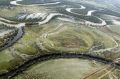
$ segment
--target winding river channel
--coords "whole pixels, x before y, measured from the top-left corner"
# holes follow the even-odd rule
[[[102,62],[106,64],[109,64],[116,67],[116,68],[120,68],[120,63],[114,62],[113,60],[109,60],[101,57],[98,57],[87,54],[67,53],[63,54],[57,53],[59,54],[54,53],[52,54],[50,54],[42,56],[37,57],[29,60],[30,61],[25,62],[20,66],[15,69],[8,72],[0,75],[0,77],[5,76],[6,76],[6,79],[12,78],[13,77],[17,75],[26,70],[26,69],[34,64],[53,59],[68,58],[68,59],[71,58],[81,58],[85,59],[96,60]],[[12,21],[11,21],[1,17],[0,20],[0,24],[3,24],[10,27],[15,27],[13,28],[17,29],[17,34],[11,39],[2,47],[1,46],[0,50],[6,49],[5,48],[9,47],[19,40],[23,35],[24,33],[24,29],[25,31],[24,27],[26,26],[26,23],[11,24],[16,22]],[[52,20],[55,16],[56,17],[60,20],[62,20],[72,22],[77,22],[81,23],[80,22],[75,20],[74,18],[69,15],[68,15],[61,13],[53,12],[55,13],[49,13],[45,18],[45,19],[39,22],[34,22],[37,23],[39,25],[45,24]],[[48,3],[42,4],[34,4],[26,5],[17,3],[22,1],[24,0],[13,0],[15,1],[11,1],[10,4],[16,6],[36,6],[40,5],[38,6],[54,5],[60,4],[61,2]],[[102,19],[99,17],[95,16],[95,17],[101,21],[101,23],[97,23],[85,20],[84,23],[84,24],[88,25],[97,26],[105,26],[107,25],[106,21]],[[80,8],[65,8],[65,10],[69,13],[74,14],[79,16],[80,14],[80,16],[83,14],[76,13],[72,11],[75,10],[84,10],[88,7],[86,7],[82,5],[81,6]],[[113,39],[113,40],[115,43],[116,44],[115,47],[111,48],[103,49],[105,50],[100,50],[101,53],[101,51],[103,52],[107,50],[107,51],[111,51],[113,49],[117,48],[119,46],[117,42]],[[89,10],[85,16],[92,17],[90,16],[94,16],[94,15],[94,13],[98,10]],[[32,15],[33,18],[34,16],[34,18],[40,15],[40,13],[35,13],[38,15]],[[66,17],[67,18],[62,18],[62,17]],[[24,17],[19,18],[21,19]],[[47,37],[47,36],[48,35],[44,36]],[[8,33],[10,32],[5,32]]]
[[[56,5],[61,3],[59,2],[48,3],[42,4],[37,4],[27,5],[19,4],[18,2],[24,1],[22,0],[14,0],[16,1],[11,1],[10,4],[18,6],[18,5],[21,6],[19,5],[24,6],[34,6],[38,5],[42,6],[49,5]]]
[[[53,59],[55,59],[68,58],[68,59],[73,58],[80,58],[85,59],[96,60],[104,63],[105,64],[111,64],[109,65],[113,66],[117,68],[120,68],[120,64],[118,63],[113,62],[115,61],[105,59],[103,58],[98,57],[89,55],[90,54],[82,54],[68,53],[63,54],[57,53],[59,54],[56,53],[52,53],[54,54],[50,54],[38,57],[32,59],[26,62],[17,68],[8,72],[9,73],[1,74],[0,77],[4,76],[7,78],[5,79],[9,78],[9,79],[17,75],[26,70],[26,69],[34,64],[38,63],[39,61],[39,63],[45,61]]]

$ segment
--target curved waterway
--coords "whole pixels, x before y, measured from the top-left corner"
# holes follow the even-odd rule
[[[90,54],[82,54],[68,53],[63,54],[59,53],[58,54],[56,53],[52,53],[54,54],[50,54],[42,56],[35,58],[32,59],[26,62],[20,66],[15,69],[8,72],[0,75],[0,77],[5,77],[6,79],[10,78],[9,79],[21,73],[34,64],[38,63],[52,59],[69,58],[67,59],[72,58],[79,58],[91,60],[95,60],[101,62],[105,64],[108,64],[117,68],[120,68],[120,64],[118,63],[113,62],[115,61],[105,59],[103,58],[98,57],[89,55]]]
[[[15,1],[11,1],[10,4],[13,5],[20,6],[18,5],[25,6],[32,6],[41,5],[41,6],[45,5],[43,6],[48,5],[52,5],[62,3],[60,2],[47,3],[39,4],[33,4],[29,5],[19,4],[18,2],[24,1],[22,0],[13,0]],[[103,19],[99,18],[96,16],[97,19],[101,21],[101,23],[95,23],[90,21],[84,20],[86,21],[85,24],[89,25],[98,26],[102,26],[106,25],[106,23]],[[77,15],[81,15],[83,14],[76,13],[71,10],[75,10],[73,9],[78,10],[82,10],[86,9],[86,7],[82,5],[80,5],[80,8],[66,8],[65,10],[70,13]],[[49,14],[47,19],[43,21],[38,23],[39,25],[44,24],[47,22],[53,17],[61,13],[58,13],[54,14],[56,13],[51,13],[50,16]],[[88,16],[93,16],[93,13],[97,11],[95,10],[92,10],[88,11],[89,12],[85,15]]]
[[[73,14],[78,15],[83,15],[78,13],[72,12],[73,9],[75,10],[79,10],[86,9],[86,7],[81,5],[80,6],[82,7],[79,8],[66,8],[66,11]]]
[[[11,78],[17,75],[26,70],[26,69],[34,64],[38,63],[52,59],[69,58],[67,59],[72,58],[81,58],[85,59],[94,60],[102,62],[106,64],[108,64],[112,66],[115,66],[116,68],[120,68],[120,64],[116,62],[115,62],[112,60],[105,59],[100,57],[93,56],[88,54],[82,54],[68,53],[62,54],[60,53],[56,54],[58,53],[52,53],[54,54],[50,54],[42,56],[41,56],[31,59],[26,62],[25,62],[20,66],[15,69],[8,72],[0,75],[0,77],[1,77],[5,76],[6,78],[5,79]],[[8,41],[7,44],[0,48],[0,50],[4,49],[10,46],[23,36],[24,31],[23,29],[26,24],[27,23],[14,24],[10,24],[13,21],[6,20],[8,19],[0,18],[0,20],[4,20],[2,21],[0,21],[0,23],[11,27],[15,27],[18,30],[16,35],[12,38],[14,39]],[[22,0],[15,0],[10,2],[11,5],[22,6],[28,6],[43,5],[43,6],[47,5],[51,5],[60,4],[60,2],[49,3],[41,4],[35,4],[27,5],[17,3],[24,0]],[[60,13],[50,13],[43,21],[37,22],[35,23],[38,23],[40,25],[44,24],[48,22],[53,18],[57,16],[67,16],[67,15]],[[102,19],[96,16],[94,17],[98,18],[101,22],[102,23],[96,23],[89,21],[85,21],[85,24],[98,26],[102,26],[106,25],[106,22]],[[80,8],[66,8],[66,11],[73,14],[77,15],[81,15],[81,14],[73,12],[72,10],[74,9],[77,10],[82,10],[86,9],[86,6],[85,8],[82,4]],[[73,19],[65,18],[58,17],[58,19],[71,22],[77,22]],[[85,16],[94,16],[93,13],[97,12],[95,11],[97,10],[89,10]],[[29,15],[29,18],[34,17],[34,18],[40,16],[40,13],[37,14],[33,16],[33,13],[30,17]],[[27,15],[24,16],[20,18],[23,18]],[[5,22],[3,22],[3,21],[7,21]],[[116,23],[116,22],[117,21],[113,22]],[[8,24],[9,23],[5,23],[8,22],[10,23]]]
[[[41,4],[33,4],[29,5],[19,4],[18,2],[24,1],[22,0],[13,0],[15,1],[11,1],[10,4],[13,5],[20,6],[18,5],[25,6],[32,6],[39,5],[44,6],[42,5],[46,6],[44,5],[50,5],[59,4],[60,2],[49,3]],[[98,26],[102,26],[106,25],[106,23],[103,19],[96,17],[98,19],[102,22],[100,23],[96,23],[89,21],[84,22],[88,25]],[[81,15],[83,14],[76,13],[72,11],[73,9],[78,10],[76,9],[81,10],[87,9],[86,8],[86,7],[82,5],[80,5],[80,8],[66,8],[66,11],[73,14],[77,15]],[[52,16],[57,15],[55,14],[50,14],[47,19],[42,22],[44,23],[40,22],[39,23],[39,24],[43,24],[49,20]],[[92,10],[88,11],[89,12],[85,15],[88,16],[92,16],[93,13],[97,11],[95,10]],[[59,14],[59,13],[58,12],[58,14]]]
[[[10,4],[12,5],[21,6],[19,5],[24,6],[32,6],[39,5],[43,6],[50,5],[56,5],[61,3],[59,2],[48,3],[40,4],[33,4],[29,5],[19,4],[18,2],[24,1],[22,0],[13,0],[15,1],[11,1]]]
[[[92,16],[92,14],[97,10],[90,10],[89,12],[88,10],[87,16]]]
[[[25,23],[21,23],[16,26],[17,30],[17,34],[15,36],[14,35],[12,39],[8,39],[10,40],[6,42],[8,43],[5,43],[5,45],[1,47],[0,46],[0,50],[2,50],[10,46],[22,37],[23,33],[24,33],[23,28],[25,25]]]
[[[87,17],[93,16],[93,13],[97,11],[96,10],[92,10],[88,11],[86,15],[81,14],[73,12],[72,10],[76,10],[85,9],[87,8],[81,5],[81,8],[66,8],[66,11],[73,14]],[[102,26],[106,25],[106,22],[102,19],[96,16],[94,16],[102,22],[100,23],[96,23],[89,21],[85,20],[85,24],[89,25],[98,26]]]
[[[62,16],[64,14],[56,13],[50,13],[46,18],[46,19],[40,22],[38,22],[39,25],[44,24],[50,21],[53,17],[58,16]]]
[[[17,30],[17,35],[12,38],[14,39],[10,39],[5,45],[0,48],[0,50],[2,50],[10,46],[23,36],[24,31],[23,28],[25,27],[26,23],[12,24],[9,23],[9,24],[5,22],[0,21],[0,23],[10,27],[13,27],[17,29],[18,31]],[[53,18],[57,16],[66,16],[68,15],[64,15],[59,13],[51,13],[47,16],[46,17],[44,20],[39,22],[34,22],[40,25],[47,23]],[[1,19],[4,19],[6,21],[13,22],[11,21],[7,20],[3,18]]]

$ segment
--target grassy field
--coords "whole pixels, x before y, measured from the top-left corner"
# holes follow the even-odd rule
[[[70,4],[65,1],[67,3],[57,5],[48,6],[13,6],[9,4],[10,0],[0,0],[0,16],[9,20],[13,20],[20,23],[21,22],[28,22],[24,20],[18,21],[17,17],[21,15],[22,14],[26,14],[45,13],[47,17],[47,15],[52,12],[59,12],[67,15],[65,16],[67,17],[71,16],[72,20],[70,19],[71,22],[59,20],[55,17],[50,20],[49,22],[42,25],[28,25],[29,23],[24,27],[24,33],[22,37],[11,46],[7,48],[4,50],[0,51],[0,74],[3,73],[8,72],[11,70],[16,68],[24,63],[24,62],[36,57],[48,54],[57,53],[87,53],[87,54],[99,57],[99,56],[108,59],[114,60],[120,57],[120,54],[118,49],[117,52],[111,51],[107,51],[103,52],[98,50],[100,50],[113,49],[116,45],[116,41],[119,45],[120,39],[120,27],[118,26],[110,26],[108,31],[106,26],[102,27],[93,27],[88,25],[84,25],[77,22],[81,20],[81,19],[88,20],[95,22],[102,22],[95,16],[84,16],[87,14],[87,10],[97,9],[100,10],[109,6],[111,6],[109,7],[115,6],[110,4],[106,5],[105,6],[106,2],[103,4],[97,4],[97,3],[93,1],[91,2],[87,2],[91,5],[89,5],[82,3],[87,9],[85,10],[80,10],[82,11],[75,10],[76,13],[79,13],[85,15],[83,16],[75,15],[65,11],[65,8],[80,7],[79,4],[75,4],[71,2],[70,3]],[[97,61],[94,61],[86,59],[77,59],[70,58],[72,59],[58,59],[50,60],[40,63],[39,62],[33,65],[21,74],[13,78],[14,79],[98,79],[114,79],[118,79],[120,76],[120,71],[117,69],[109,65],[101,63]],[[1,47],[4,42],[6,43],[8,38],[14,36],[14,34],[9,35],[11,33],[8,33],[8,36],[6,34],[4,39],[1,35],[0,38],[0,45]],[[17,29],[14,28],[10,28],[6,26],[0,25],[0,34],[9,30],[13,31]],[[35,0],[31,0],[29,3],[28,0],[24,0],[24,1],[20,3],[24,3],[25,4],[38,3],[39,0],[33,1]],[[106,11],[105,13],[115,15],[115,14],[108,10],[109,12]],[[28,21],[32,22],[36,22],[37,21],[33,19],[33,20],[29,19]],[[92,7],[88,7],[92,5],[96,6],[96,8]],[[77,23],[72,22],[74,18],[75,22]],[[93,51],[95,51],[100,51],[97,53]],[[50,1],[45,0],[49,3]],[[46,19],[45,16],[43,20]],[[107,18],[109,19],[109,15]],[[40,3],[44,3],[44,0],[43,2]],[[115,7],[111,8],[114,9]],[[119,61],[115,61],[118,62],[119,64]],[[74,4],[73,6],[71,5]],[[34,16],[36,15],[31,15]]]
[[[22,62],[27,60],[28,58],[21,55],[25,55],[29,57],[32,56],[36,56],[43,55],[47,54],[44,52],[49,51],[49,55],[50,54],[54,52],[59,53],[63,53],[68,52],[66,53],[73,52],[85,52],[89,51],[89,50],[94,44],[95,43],[100,43],[104,45],[104,48],[114,47],[114,42],[111,37],[106,34],[102,32],[97,29],[91,28],[92,27],[87,27],[83,25],[77,24],[73,24],[71,23],[58,20],[54,19],[56,20],[52,20],[48,23],[43,25],[38,26],[40,25],[28,26],[24,28],[25,32],[22,38],[18,41],[14,45],[10,47],[5,50],[3,50],[0,56],[1,56],[1,60],[5,60],[2,58],[6,58],[8,60],[6,61],[0,62],[3,64],[1,65],[0,66],[0,72],[4,74],[3,69],[6,71],[8,71],[15,67],[20,65]],[[42,43],[42,45],[43,49],[41,49],[41,45],[38,43]],[[49,34],[48,35],[45,39],[45,34]],[[7,55],[6,56],[6,51],[9,54]],[[40,49],[41,50],[43,51],[41,53]],[[9,57],[10,56],[12,57]]]
[[[120,72],[114,69],[114,68],[109,66],[109,65],[102,64],[98,62],[94,61],[85,60],[81,59],[54,59],[56,60],[52,60],[46,61],[40,64],[33,65],[32,67],[28,68],[29,69],[22,74],[18,76],[17,76],[14,78],[12,79],[34,79],[32,78],[37,79],[84,79],[82,78],[91,79],[96,79],[101,77],[103,79],[109,79],[109,75],[114,73],[116,77],[120,77],[118,76],[117,76],[116,72],[118,73]],[[91,75],[89,75],[95,72],[99,72],[98,73]],[[110,73],[109,73],[104,76],[103,75],[108,72],[111,71]],[[105,71],[104,69],[105,67]],[[110,70],[114,70],[112,71]]]
[[[41,42],[43,42],[43,46],[45,46],[45,48],[46,48],[53,51],[70,52],[84,52],[89,50],[93,45],[93,44],[97,42],[103,44],[105,48],[109,48],[115,46],[115,42],[113,41],[112,37],[111,37],[106,34],[102,32],[97,29],[95,29],[87,27],[80,25],[79,24],[77,28],[74,24],[63,23],[63,24],[60,28],[59,25],[55,27],[58,29],[49,32],[44,34],[43,35],[40,39]],[[46,36],[45,38],[45,34],[47,34]]]
[[[9,71],[7,69],[9,65],[9,61],[15,58],[11,55],[11,52],[10,54],[8,50],[7,52],[0,52],[0,65],[1,63],[0,68],[0,73],[3,73]]]

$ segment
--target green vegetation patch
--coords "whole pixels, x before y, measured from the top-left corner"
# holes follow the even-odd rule
[[[57,27],[51,31],[47,33],[43,34],[40,40],[43,44],[44,47],[50,50],[60,52],[58,51],[67,52],[82,52],[89,51],[89,49],[93,46],[94,46],[95,43],[98,43],[103,44],[104,49],[105,48],[114,47],[116,44],[112,37],[109,36],[103,32],[98,30],[99,29],[96,29],[80,25],[77,25],[82,27],[75,27],[74,25],[70,25],[66,23],[67,24],[63,24],[60,28],[59,26]]]
[[[116,72],[119,73],[119,71],[115,71],[118,69],[115,69],[112,67],[108,65],[103,64],[96,61],[92,61],[80,59],[57,59],[53,60],[50,60],[34,65],[31,67],[26,71],[24,71],[24,73],[19,75],[12,79],[34,79],[32,78],[39,79],[84,79],[82,78],[91,79],[96,79],[101,77],[103,79],[107,79],[111,78],[108,76],[111,75],[115,74],[114,76],[116,76],[116,78],[120,78],[119,77],[116,73]],[[110,71],[112,72],[108,73]],[[114,70],[112,71],[110,70]]]

